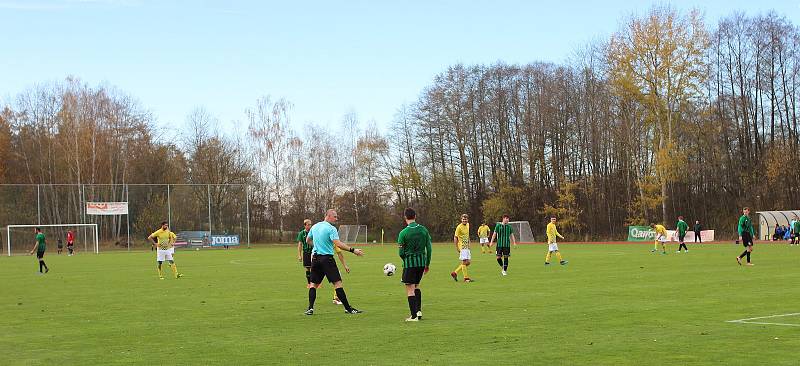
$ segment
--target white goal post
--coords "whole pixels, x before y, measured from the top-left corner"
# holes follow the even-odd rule
[[[94,231],[93,235],[89,236],[94,240],[94,252],[99,254],[99,245],[98,224],[47,224],[37,225],[26,224],[22,225],[8,225],[6,228],[7,255],[12,256],[12,250],[11,246],[12,242],[12,238],[11,234],[13,229],[21,228],[24,229],[26,228],[31,229],[39,227],[43,229],[43,231],[47,238],[47,230],[44,228],[78,228],[85,227],[92,228]],[[34,242],[33,236],[31,234],[30,244]]]
[[[368,243],[367,230],[367,225],[339,225],[339,234],[340,240],[348,244],[352,244],[359,243],[363,244]]]
[[[528,221],[512,221],[508,223],[512,225],[514,232],[516,241],[521,244],[529,244],[534,243],[534,237],[530,225]]]

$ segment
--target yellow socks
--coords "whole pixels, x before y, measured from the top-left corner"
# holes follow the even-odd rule
[[[561,252],[556,251],[555,253],[559,261],[559,262],[563,262],[563,259],[560,253]]]
[[[158,274],[160,278],[163,278],[163,273],[161,267],[157,267]]]
[[[175,264],[171,264],[171,268],[174,276],[176,277],[174,278],[178,278],[178,274],[176,265]]]
[[[462,270],[463,266],[463,264],[460,264],[460,265],[456,267],[456,268],[453,272],[457,274],[458,272]]]
[[[545,262],[548,263],[550,262],[551,256],[551,252],[548,251],[546,255]]]
[[[468,266],[462,264],[462,268],[463,274],[465,279],[469,278],[468,272],[467,269]]]

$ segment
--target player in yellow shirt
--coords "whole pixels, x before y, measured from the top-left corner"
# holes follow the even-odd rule
[[[472,282],[468,274],[467,268],[471,263],[471,253],[469,247],[469,218],[467,214],[461,214],[461,223],[456,227],[454,235],[454,243],[459,254],[459,259],[462,263],[450,274],[457,283],[458,280],[458,272],[463,270],[464,282]]]
[[[148,236],[148,240],[153,240],[157,247],[157,257],[159,278],[163,280],[164,278],[162,270],[162,264],[165,260],[169,261],[173,274],[176,279],[182,277],[182,274],[178,273],[173,257],[174,251],[174,244],[177,238],[175,234],[169,230],[168,222],[161,222],[161,228]]]
[[[548,241],[548,251],[546,255],[545,266],[550,264],[551,255],[554,253],[558,259],[561,265],[566,265],[569,261],[564,260],[559,250],[557,242],[557,238],[565,239],[558,231],[556,227],[556,222],[557,220],[555,216],[552,216],[546,228],[546,233]]]
[[[478,236],[481,247],[481,254],[490,253],[491,249],[489,245],[490,240],[489,239],[489,235],[490,229],[488,225],[484,221],[477,231]]]
[[[662,254],[666,254],[666,243],[668,234],[666,229],[663,225],[650,223],[650,227],[655,230],[655,235],[654,248],[650,251],[655,253],[658,249],[659,243],[661,244]]]

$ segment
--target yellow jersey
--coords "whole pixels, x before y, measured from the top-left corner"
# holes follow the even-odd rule
[[[158,249],[166,250],[173,248],[173,245],[176,240],[177,236],[172,232],[168,228],[167,230],[159,229],[151,234],[150,237],[153,238],[153,237],[158,239]]]
[[[662,235],[667,235],[667,231],[665,227],[662,225],[659,224],[654,226],[656,227],[654,228],[656,233]]]
[[[556,238],[558,237],[563,238],[563,237],[557,230],[555,223],[551,222],[547,225],[546,229],[546,233],[548,240],[548,242],[555,242]]]
[[[490,229],[487,225],[481,225],[478,229],[477,233],[480,238],[488,238]]]
[[[461,223],[456,227],[454,236],[459,239],[460,249],[469,249],[469,223],[465,224]]]

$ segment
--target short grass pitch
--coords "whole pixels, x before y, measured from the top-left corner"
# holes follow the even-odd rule
[[[797,364],[800,337],[800,253],[800,247],[757,243],[752,267],[737,266],[734,258],[742,249],[732,244],[691,246],[690,253],[651,254],[649,245],[561,244],[568,266],[543,266],[544,244],[513,248],[508,277],[502,277],[494,256],[473,248],[472,283],[454,282],[449,274],[457,264],[456,250],[450,245],[435,245],[431,271],[422,281],[424,321],[406,324],[407,304],[399,274],[389,278],[382,274],[383,263],[401,263],[393,246],[369,246],[361,259],[346,253],[353,273],[343,274],[348,297],[364,314],[348,315],[330,301],[332,289],[327,283],[319,293],[315,316],[303,316],[307,303],[304,275],[292,246],[277,246],[246,250],[178,251],[175,258],[185,278],[158,280],[152,253],[83,254],[72,257],[54,255],[51,249],[46,258],[52,272],[39,276],[35,257],[0,257],[0,365],[171,364],[181,365],[306,364],[400,365],[431,364],[547,364],[616,365]]]

